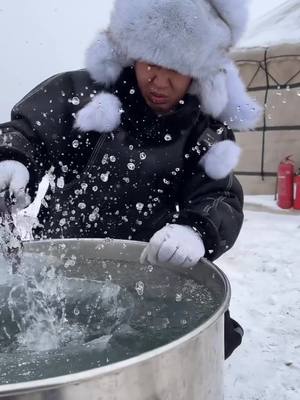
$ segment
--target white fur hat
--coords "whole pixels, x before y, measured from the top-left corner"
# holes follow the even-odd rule
[[[248,0],[116,0],[111,17],[110,25],[106,31],[100,32],[86,53],[86,66],[92,77],[96,81],[107,86],[116,82],[124,67],[130,65],[136,60],[141,60],[172,69],[194,78],[190,92],[198,96],[204,112],[227,123],[232,129],[254,129],[261,112],[261,107],[249,97],[229,54],[231,49],[237,42],[243,33],[248,17]]]

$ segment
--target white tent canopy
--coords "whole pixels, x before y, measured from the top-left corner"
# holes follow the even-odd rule
[[[239,47],[246,47],[268,46],[285,43],[291,43],[300,42],[300,0],[252,0],[250,11],[250,22],[247,30],[244,36],[240,42]]]
[[[300,169],[300,0],[282,1],[265,14],[252,19],[247,32],[234,55],[236,61],[240,69],[241,75],[246,84],[251,95],[257,99],[265,109],[265,113],[256,130],[252,132],[240,132],[236,133],[237,140],[243,149],[243,154],[237,172],[247,194],[265,194],[275,192],[276,184],[276,173],[279,162],[287,156],[293,153],[296,166]]]

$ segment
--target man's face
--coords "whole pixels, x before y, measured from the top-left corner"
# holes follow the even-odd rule
[[[155,65],[139,61],[135,65],[135,72],[139,88],[146,102],[151,109],[158,113],[164,114],[172,111],[187,92],[191,83],[192,78],[181,74],[173,70],[168,69]]]

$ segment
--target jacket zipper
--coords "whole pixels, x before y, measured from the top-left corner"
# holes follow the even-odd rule
[[[95,147],[89,160],[86,169],[81,173],[81,177],[82,176],[88,173],[91,169],[93,165],[93,164],[97,157],[106,139],[106,135],[104,134],[102,134]],[[76,184],[77,184],[78,179],[76,178],[71,182],[64,186],[63,190],[66,190],[71,188]]]
[[[97,143],[96,147],[95,148],[88,164],[88,168],[85,171],[85,173],[88,173],[92,167],[94,162],[96,159],[106,139],[106,135],[104,134],[103,133]]]

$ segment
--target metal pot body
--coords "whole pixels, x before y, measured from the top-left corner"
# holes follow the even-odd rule
[[[229,305],[230,295],[230,287],[226,276],[213,264],[204,260],[192,269],[177,272],[186,275],[187,279],[192,279],[205,285],[220,297],[220,307],[200,326],[181,338],[166,345],[132,358],[106,366],[74,374],[37,381],[0,386],[0,398],[6,400],[80,400],[84,399],[95,400],[223,400],[224,331],[224,314]],[[68,266],[67,275],[71,277],[89,277],[89,279],[101,279],[101,272],[94,260],[118,260],[122,263],[131,262],[137,262],[145,244],[131,241],[86,239],[82,240],[70,240],[44,241],[26,244],[26,251],[37,254],[46,255],[52,255],[60,260],[75,255],[77,261],[76,265]],[[125,281],[130,279],[127,271]]]

